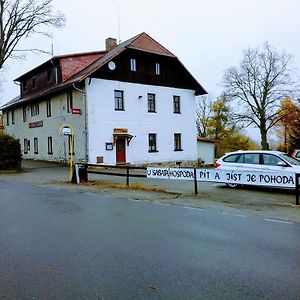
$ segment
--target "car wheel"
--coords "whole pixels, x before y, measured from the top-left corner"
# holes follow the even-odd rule
[[[235,183],[226,183],[227,186],[231,188],[237,188],[239,185]]]

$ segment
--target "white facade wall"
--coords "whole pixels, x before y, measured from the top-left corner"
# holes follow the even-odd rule
[[[190,90],[166,87],[121,82],[108,80],[92,79],[89,85],[87,84],[88,117],[89,139],[89,161],[95,164],[97,156],[103,156],[105,164],[116,164],[116,154],[115,147],[111,150],[105,150],[105,143],[113,142],[113,138],[114,128],[126,128],[133,137],[129,146],[126,146],[126,162],[135,163],[139,163],[192,160],[197,160],[197,135],[195,121],[196,115],[194,91]],[[114,90],[120,90],[124,91],[124,111],[115,111],[114,102]],[[148,133],[157,133],[157,148],[158,152],[148,153]],[[154,93],[156,96],[156,113],[148,113],[147,93]],[[174,151],[174,133],[181,133],[181,142],[183,151]],[[180,96],[181,114],[173,113],[173,95]]]
[[[75,138],[74,142],[75,152],[75,161],[83,161],[86,157],[86,150],[85,145],[86,141],[84,121],[84,109],[82,99],[82,94],[78,91],[73,91],[73,108],[80,108],[83,114],[79,115],[73,115],[67,112],[67,99],[66,92],[51,98],[51,116],[47,118],[46,100],[39,102],[39,114],[35,116],[31,116],[30,104],[26,104],[26,113],[27,119],[25,123],[23,120],[23,106],[14,109],[15,120],[15,124],[12,124],[11,115],[12,113],[10,108],[9,113],[9,124],[7,127],[6,114],[4,120],[5,132],[19,139],[20,141],[23,158],[30,159],[53,161],[69,161],[69,144],[67,136],[63,136],[59,130],[63,124],[71,124],[74,128],[74,134]],[[29,128],[29,123],[36,122],[39,121],[43,121],[43,127]],[[28,153],[24,153],[24,139],[30,140],[30,149]],[[48,137],[52,137],[52,144],[53,154],[48,154]],[[38,138],[38,153],[34,153],[34,138]]]
[[[197,148],[198,158],[200,158],[205,161],[203,162],[206,164],[214,164],[215,162],[215,144],[211,142],[199,141],[197,141]]]

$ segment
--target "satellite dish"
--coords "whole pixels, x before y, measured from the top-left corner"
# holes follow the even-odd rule
[[[108,64],[108,68],[111,70],[115,70],[116,66],[116,64],[112,61],[111,60]]]

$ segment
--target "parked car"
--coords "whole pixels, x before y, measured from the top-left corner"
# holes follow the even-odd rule
[[[285,153],[277,151],[257,150],[251,150],[247,151],[239,150],[241,151],[231,152],[226,154],[215,162],[215,168],[227,170],[246,171],[258,171],[264,173],[276,172],[282,175],[287,174],[296,173],[300,173],[300,161],[292,157]],[[231,187],[235,187],[239,184],[233,183],[226,184]]]
[[[300,150],[294,150],[291,155],[293,157],[300,161]]]

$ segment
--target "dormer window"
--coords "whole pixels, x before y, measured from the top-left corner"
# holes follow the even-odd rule
[[[53,81],[52,80],[52,70],[48,70],[47,73],[47,82]]]
[[[32,88],[35,89],[36,87],[36,77],[33,77],[32,80]]]
[[[27,84],[25,80],[22,84],[22,88],[23,92],[26,92],[27,90]]]
[[[130,59],[130,70],[135,72],[136,70],[136,59],[132,59],[134,58]]]
[[[160,65],[161,64],[157,63],[155,65],[155,73],[156,75],[160,75]]]

